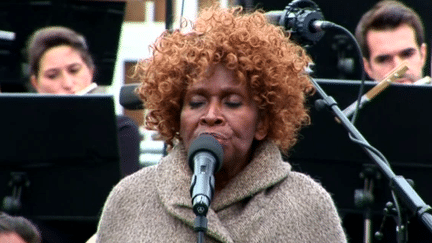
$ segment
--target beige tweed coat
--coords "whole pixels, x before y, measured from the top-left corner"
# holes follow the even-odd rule
[[[268,142],[261,145],[256,151],[251,163],[214,197],[207,215],[208,227],[204,242],[257,242],[328,243],[344,243],[346,239],[334,204],[328,192],[320,185],[305,174],[291,171],[291,166],[282,160],[279,150],[274,144]],[[187,164],[186,152],[183,146],[178,145],[155,166],[145,168],[123,179],[111,192],[104,206],[98,228],[96,242],[117,242],[121,243],[144,242],[197,242],[197,234],[193,229],[195,215],[191,208],[190,186],[192,173]]]

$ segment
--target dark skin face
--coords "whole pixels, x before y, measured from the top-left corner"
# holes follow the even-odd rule
[[[245,85],[241,85],[236,82],[233,73],[221,65],[216,65],[212,76],[193,85],[187,91],[181,113],[180,126],[180,135],[187,150],[192,141],[202,134],[209,134],[215,137],[222,146],[224,151],[224,159],[222,169],[215,175],[216,181],[216,192],[224,187],[230,179],[237,174],[249,163],[252,151],[252,144],[254,140],[263,140],[267,134],[267,128],[264,123],[259,117],[258,107],[250,95],[250,91]]]

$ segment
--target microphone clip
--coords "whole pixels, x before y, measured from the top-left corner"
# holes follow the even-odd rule
[[[279,25],[284,27],[286,30],[291,32],[291,35],[294,41],[306,47],[311,46],[315,44],[323,37],[324,33],[316,24],[317,20],[318,21],[324,20],[324,17],[320,9],[316,3],[310,0],[295,0],[288,4],[279,20]]]

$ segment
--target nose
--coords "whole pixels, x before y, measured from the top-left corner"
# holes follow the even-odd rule
[[[393,68],[394,68],[398,66],[403,62],[406,60],[404,58],[399,56],[395,56],[393,60]]]
[[[221,106],[217,103],[219,102],[211,102],[205,112],[200,119],[200,123],[203,125],[213,126],[218,125],[223,125],[225,121],[225,119],[222,113]]]
[[[62,83],[62,88],[67,91],[69,91],[73,90],[74,86],[75,86],[75,82],[74,77],[68,74],[63,74]]]

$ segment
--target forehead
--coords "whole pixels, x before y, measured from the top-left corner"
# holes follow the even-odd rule
[[[80,54],[80,53],[71,47],[66,45],[60,45],[62,46],[58,46],[51,48],[44,53],[41,58],[40,63],[40,67],[43,69],[47,69],[57,67],[74,63],[84,63]]]
[[[379,30],[369,30],[366,37],[370,53],[371,59],[375,56],[382,55],[389,55],[396,54],[401,51],[408,48],[413,48],[417,49],[419,48],[416,42],[415,31],[411,26],[405,25],[401,25],[395,29]]]
[[[205,75],[197,80],[197,81],[191,84],[189,88],[192,89],[213,88],[217,86],[220,87],[228,86],[245,87],[245,85],[236,78],[234,71],[228,69],[222,65],[220,64],[215,66],[209,67]]]

